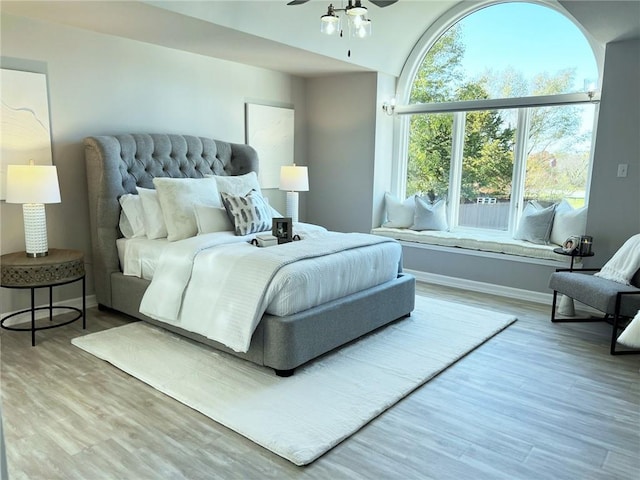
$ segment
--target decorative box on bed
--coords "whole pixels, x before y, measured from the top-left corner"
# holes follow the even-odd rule
[[[409,315],[414,308],[415,282],[414,277],[402,273],[400,264],[390,280],[287,316],[263,315],[251,337],[247,352],[237,352],[219,342],[180,327],[156,320],[140,313],[141,300],[150,284],[148,279],[123,274],[116,243],[122,236],[119,226],[121,209],[119,198],[126,194],[136,194],[138,187],[154,189],[154,177],[201,178],[208,175],[229,176],[243,175],[258,170],[258,159],[255,150],[249,146],[193,136],[154,134],[125,134],[126,135],[88,137],[84,140],[87,172],[96,297],[101,308],[109,308],[149,322],[258,364],[274,368],[279,375],[291,375],[295,368],[312,359],[395,320]]]

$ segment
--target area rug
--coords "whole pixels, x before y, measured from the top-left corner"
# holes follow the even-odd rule
[[[415,309],[411,316],[297,369],[292,377],[280,378],[273,371],[213,350],[142,322],[138,322],[72,339],[73,344],[111,364],[297,465],[308,464],[351,435],[401,399],[515,321],[513,316],[454,303],[417,296]]]

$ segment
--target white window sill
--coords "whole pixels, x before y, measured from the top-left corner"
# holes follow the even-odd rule
[[[494,257],[504,259],[504,255],[513,256],[513,260],[523,261],[532,263],[559,266],[569,263],[569,257],[552,252],[558,245],[540,245],[512,238],[505,232],[489,232],[462,230],[450,231],[416,231],[408,229],[380,227],[372,229],[371,233],[396,239],[409,246],[418,246],[439,250],[454,251],[458,253]]]

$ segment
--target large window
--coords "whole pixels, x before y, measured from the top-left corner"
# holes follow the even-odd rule
[[[408,124],[408,145],[403,172],[406,195],[417,193],[448,199],[449,227],[487,229],[513,232],[526,201],[535,200],[544,206],[565,199],[575,207],[585,205],[588,187],[593,130],[597,108],[594,98],[598,77],[596,62],[589,44],[576,26],[559,12],[539,4],[503,3],[490,6],[469,14],[442,34],[423,57],[410,89],[409,105],[398,111],[410,116]]]

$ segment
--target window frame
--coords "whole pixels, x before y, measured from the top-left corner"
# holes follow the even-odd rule
[[[463,156],[466,113],[474,111],[517,109],[516,136],[514,150],[514,167],[512,178],[511,198],[516,201],[510,202],[507,233],[513,236],[524,207],[523,201],[526,176],[527,152],[527,142],[532,108],[548,106],[577,105],[588,103],[595,104],[589,166],[585,196],[585,205],[588,205],[596,124],[599,111],[599,94],[562,94],[544,97],[544,103],[535,102],[536,97],[529,97],[508,99],[507,106],[495,107],[500,101],[473,101],[426,104],[398,107],[397,114],[409,116],[418,114],[453,113],[452,146],[450,161],[449,187],[448,224],[451,230],[462,229],[469,231],[479,230],[493,232],[497,235],[504,233],[497,230],[459,226],[460,197],[462,180]],[[399,196],[405,198],[408,157],[404,161],[404,175],[399,180],[402,184]],[[462,105],[469,108],[460,109]],[[491,107],[484,107],[487,103]],[[407,144],[409,133],[407,132]]]
[[[595,59],[598,72],[598,84],[593,92],[576,93],[541,96],[450,102],[434,104],[408,104],[414,81],[428,51],[447,30],[467,16],[489,6],[511,2],[491,0],[469,5],[466,1],[452,8],[427,29],[410,54],[398,80],[395,98],[396,104],[394,111],[394,141],[392,167],[393,182],[391,186],[391,191],[401,198],[406,197],[406,184],[410,127],[409,120],[411,114],[455,112],[515,108],[528,111],[528,107],[537,107],[576,104],[590,102],[596,104],[594,119],[585,201],[588,205],[588,200],[598,115],[604,58],[604,47],[594,41],[582,26],[558,3],[552,0],[530,0],[526,2],[548,7],[565,16],[580,30],[589,44]],[[522,144],[526,130],[521,128],[520,119],[522,115],[519,111],[518,120],[516,146],[514,153],[514,179],[512,193],[512,198],[517,198],[519,202],[512,202],[509,218],[510,232],[512,234],[523,207],[520,201],[524,187],[524,180],[526,164],[526,150]],[[452,229],[457,227],[458,207],[451,201],[449,215],[450,225]],[[450,187],[460,182],[452,182],[455,164],[452,160],[450,176]],[[454,137],[452,150],[456,149]],[[517,176],[515,169],[521,169]]]

